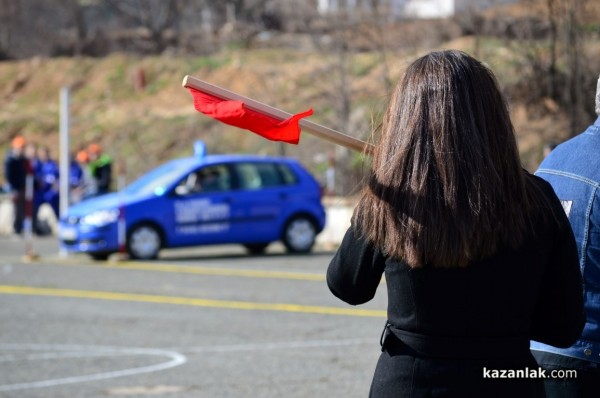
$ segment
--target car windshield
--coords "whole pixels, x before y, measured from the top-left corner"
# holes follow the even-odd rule
[[[124,192],[134,195],[141,195],[152,194],[161,195],[165,193],[167,186],[174,182],[179,177],[187,171],[181,167],[181,161],[173,161],[155,168],[126,187]]]

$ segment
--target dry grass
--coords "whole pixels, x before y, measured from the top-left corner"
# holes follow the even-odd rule
[[[261,49],[256,51],[232,50],[209,57],[186,58],[164,57],[140,58],[119,54],[102,59],[77,58],[67,59],[39,59],[0,63],[0,152],[5,153],[12,135],[24,134],[28,139],[48,145],[56,156],[58,151],[59,91],[62,86],[72,86],[72,121],[71,146],[75,149],[96,140],[102,143],[108,153],[126,165],[128,181],[170,158],[190,154],[194,139],[206,140],[210,152],[247,152],[276,155],[282,151],[281,145],[215,122],[194,111],[190,94],[180,86],[183,76],[189,74],[291,112],[297,112],[313,106],[315,113],[311,120],[335,128],[339,128],[336,109],[340,101],[339,71],[334,54],[310,53],[295,50]],[[372,125],[377,122],[385,105],[387,94],[383,76],[384,67],[377,53],[359,53],[350,55],[348,87],[352,102],[351,127],[347,133],[365,139],[369,136]],[[545,141],[565,137],[566,123],[561,109],[550,109],[543,115],[531,114],[526,106],[513,97],[511,107],[525,166],[531,170],[536,168]],[[310,169],[319,170],[334,146],[306,135],[299,146],[285,146],[285,154],[301,159]],[[501,82],[515,75],[509,65],[514,56],[510,50],[495,43],[481,49],[480,57],[488,62],[497,73]],[[405,68],[421,51],[408,54],[392,53],[387,54],[389,78],[396,81]],[[473,52],[473,38],[461,38],[444,44],[443,48],[454,48]],[[143,91],[135,91],[133,76],[139,68],[145,72],[146,86]],[[0,170],[0,182],[4,179]]]

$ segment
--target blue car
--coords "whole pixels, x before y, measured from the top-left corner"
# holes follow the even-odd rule
[[[312,249],[317,235],[323,230],[325,223],[325,212],[321,202],[321,190],[319,184],[296,160],[283,157],[264,157],[244,155],[208,155],[172,160],[147,173],[121,191],[86,200],[69,208],[66,216],[59,222],[59,236],[61,247],[71,252],[86,253],[97,260],[106,259],[112,253],[124,250],[134,259],[155,259],[162,248],[235,243],[244,245],[250,253],[262,253],[271,242],[282,241],[289,253],[306,253]]]

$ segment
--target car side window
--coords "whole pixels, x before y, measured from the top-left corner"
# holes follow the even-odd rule
[[[213,192],[220,192],[230,190],[232,185],[231,180],[231,175],[226,165],[216,165],[214,166],[208,166],[192,172],[182,179],[175,189],[176,195],[182,196]]]
[[[282,164],[278,164],[277,167],[285,185],[292,185],[297,183],[298,182],[298,178],[288,165]]]
[[[271,163],[241,163],[237,165],[237,170],[240,182],[240,186],[242,189],[253,190],[284,185],[281,174],[278,171],[275,164]]]

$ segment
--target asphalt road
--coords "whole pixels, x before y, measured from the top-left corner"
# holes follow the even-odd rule
[[[24,241],[0,235],[0,397],[52,398],[147,397],[366,397],[379,352],[378,339],[385,320],[386,293],[383,283],[374,301],[359,307],[352,307],[336,299],[327,289],[324,274],[332,252],[320,251],[304,256],[286,256],[280,246],[274,245],[262,256],[247,256],[241,247],[228,246],[164,252],[159,260],[151,262],[93,262],[85,256],[61,256],[53,238],[36,239],[32,247],[41,257],[34,261],[23,261]]]

